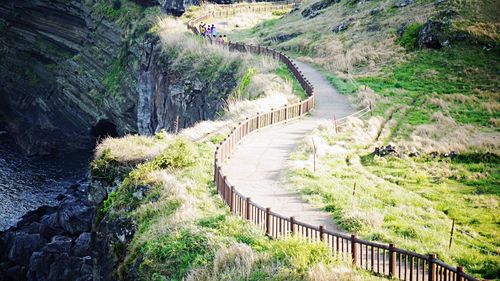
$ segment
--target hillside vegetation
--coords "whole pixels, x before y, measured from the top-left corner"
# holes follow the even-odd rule
[[[216,145],[222,141],[224,134],[240,120],[246,116],[294,101],[300,93],[292,94],[293,83],[288,72],[269,59],[236,53],[206,45],[198,38],[186,33],[180,23],[170,18],[161,18],[151,31],[160,35],[165,53],[177,63],[191,61],[192,70],[216,76],[238,61],[240,81],[219,120],[202,122],[175,135],[159,132],[153,136],[128,136],[121,138],[108,138],[97,147],[95,158],[91,165],[92,177],[112,190],[102,205],[98,215],[98,225],[133,225],[131,239],[115,239],[111,245],[113,258],[118,266],[116,276],[118,280],[311,280],[379,280],[367,273],[354,271],[347,265],[335,260],[324,245],[304,243],[295,239],[270,240],[256,227],[232,215],[219,197],[213,183],[213,155]]]
[[[279,48],[300,59],[315,64],[339,91],[352,97],[353,102],[361,106],[373,105],[373,116],[363,120],[352,120],[348,126],[336,131],[332,123],[327,123],[307,138],[290,159],[290,180],[305,197],[331,213],[337,223],[347,231],[356,232],[366,239],[395,243],[400,247],[426,254],[434,252],[447,263],[465,265],[468,272],[484,278],[500,279],[499,241],[500,150],[500,84],[499,19],[499,1],[349,1],[306,1],[298,8],[281,18],[267,21],[254,28],[232,34],[236,39],[264,44]],[[316,172],[312,171],[312,136],[318,146],[319,164]],[[375,148],[391,144],[396,149],[388,154],[376,152]],[[453,243],[450,250],[448,243],[453,219],[456,225]]]

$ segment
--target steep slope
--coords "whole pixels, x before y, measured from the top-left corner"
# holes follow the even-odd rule
[[[59,1],[39,0],[35,1],[3,1],[0,5],[0,78],[2,85],[0,92],[0,126],[5,127],[27,154],[48,154],[69,149],[89,149],[94,145],[95,139],[105,135],[117,136],[129,133],[151,134],[162,129],[173,131],[178,117],[180,127],[186,127],[198,121],[213,118],[222,107],[225,100],[237,84],[240,67],[236,64],[229,68],[218,78],[211,75],[195,75],[188,62],[175,63],[175,51],[163,52],[153,28],[156,17],[161,14],[159,5],[137,1],[140,5],[128,0],[120,1],[97,0],[91,1]],[[210,87],[211,79],[219,79],[220,88]]]

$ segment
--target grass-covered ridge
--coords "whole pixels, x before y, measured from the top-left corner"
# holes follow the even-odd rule
[[[434,1],[416,1],[405,8],[397,8],[395,0],[333,2],[315,17],[307,18],[300,13],[319,1],[307,1],[296,11],[235,35],[241,40],[258,42],[279,48],[300,59],[314,64],[325,71],[325,77],[343,93],[352,96],[354,102],[362,106],[373,105],[373,116],[367,120],[354,120],[350,128],[337,135],[329,125],[314,133],[317,143],[322,143],[318,173],[312,173],[312,150],[308,141],[291,157],[291,181],[304,196],[330,212],[337,223],[346,230],[359,233],[366,239],[395,243],[400,247],[423,253],[437,252],[442,259],[451,264],[465,265],[467,272],[483,278],[500,278],[498,252],[500,171],[497,163],[500,152],[500,138],[499,123],[500,115],[498,70],[500,66],[498,13],[492,13],[497,1]],[[419,49],[417,38],[429,20],[445,23],[442,36],[450,39],[442,49]],[[388,157],[373,156],[374,146],[395,144],[398,154]],[[453,218],[457,226],[453,246],[448,250],[449,234]],[[332,33],[333,28],[345,22],[348,29]],[[452,159],[440,155],[456,151],[459,155]],[[420,153],[420,157],[408,157],[416,152]],[[356,194],[351,196],[356,182]]]
[[[133,278],[137,280],[321,280],[327,276],[339,278],[343,280],[376,280],[365,273],[355,273],[334,259],[323,245],[306,243],[293,239],[271,241],[261,232],[248,223],[231,215],[217,193],[212,181],[212,172],[213,154],[217,142],[207,141],[194,143],[182,137],[175,137],[159,133],[155,138],[139,137],[119,139],[109,139],[104,142],[104,149],[98,151],[96,162],[114,159],[112,165],[129,165],[129,158],[123,158],[123,151],[118,150],[131,141],[146,157],[143,163],[137,165],[128,173],[122,174],[123,179],[117,190],[113,192],[103,204],[100,215],[107,220],[126,218],[133,221],[137,230],[130,244],[124,246],[118,242],[113,246],[115,255],[122,261],[117,274],[118,279]],[[116,152],[108,147],[117,147]]]

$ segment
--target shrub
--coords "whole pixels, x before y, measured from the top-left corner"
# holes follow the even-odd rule
[[[90,164],[90,168],[92,177],[101,181],[108,185],[112,185],[115,179],[122,177],[128,170],[125,166],[122,165],[112,156],[111,149],[107,148],[103,150],[103,151],[100,157],[93,160]]]
[[[170,168],[183,168],[188,166],[195,162],[195,152],[191,144],[187,141],[179,138],[173,143],[163,152],[153,160],[153,166],[157,168],[163,169]]]
[[[143,255],[143,260],[140,266],[140,272],[146,280],[151,276],[155,274],[158,278],[166,276],[168,280],[181,280],[192,267],[201,266],[205,265],[214,258],[214,251],[209,238],[201,233],[194,233],[190,230],[184,229],[156,239],[145,242],[140,251]]]
[[[277,16],[282,16],[287,14],[288,12],[289,11],[282,9],[284,10],[278,10],[272,11],[272,15]]]
[[[418,40],[418,35],[420,31],[422,28],[422,24],[415,23],[411,23],[406,29],[403,34],[397,41],[397,43],[406,49],[406,50],[411,51],[416,49]]]

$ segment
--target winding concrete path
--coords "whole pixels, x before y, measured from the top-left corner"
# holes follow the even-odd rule
[[[314,86],[316,94],[316,103],[315,108],[311,115],[285,124],[262,129],[250,135],[243,140],[231,157],[222,168],[224,173],[239,192],[252,198],[252,201],[263,207],[270,207],[273,211],[285,216],[295,216],[297,220],[313,225],[323,225],[330,230],[338,230],[333,222],[331,215],[313,206],[302,199],[300,194],[294,192],[282,183],[285,175],[285,164],[290,154],[294,149],[297,143],[303,139],[304,135],[316,128],[319,122],[326,119],[332,120],[335,113],[336,118],[341,118],[356,112],[347,97],[339,94],[319,72],[307,64],[295,60],[299,68]]]

